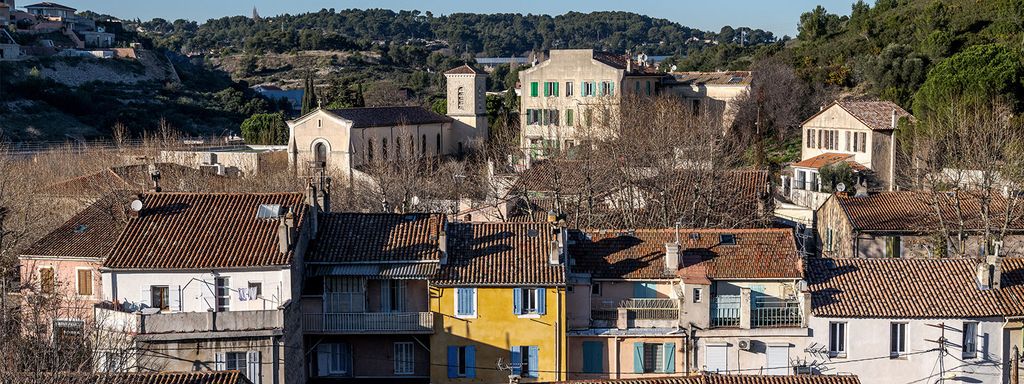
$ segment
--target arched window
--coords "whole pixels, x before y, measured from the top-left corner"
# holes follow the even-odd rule
[[[426,147],[427,143],[427,138],[425,134],[423,134],[421,140],[421,155],[426,157],[427,151]]]
[[[464,110],[465,108],[465,100],[464,87],[461,86],[457,88],[457,109],[460,110]]]
[[[381,159],[386,161],[388,158],[388,142],[387,138],[383,138],[385,139],[382,139],[382,148]]]
[[[374,160],[374,143],[372,138],[367,141],[366,156],[366,158],[368,163],[372,163]]]
[[[439,132],[436,136],[436,155],[439,156],[442,154],[441,147],[441,135]]]
[[[314,149],[314,161],[320,164],[325,164],[327,160],[327,146],[324,142],[320,142],[315,144]]]

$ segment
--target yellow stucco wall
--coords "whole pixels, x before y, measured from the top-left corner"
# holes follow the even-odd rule
[[[455,288],[431,287],[431,310],[438,314],[435,323],[435,333],[431,338],[431,382],[436,383],[499,383],[508,381],[508,372],[498,371],[496,367],[499,357],[507,364],[510,359],[510,346],[538,346],[539,378],[525,378],[520,382],[531,382],[561,380],[566,379],[565,288],[545,287],[546,313],[535,317],[518,316],[513,313],[513,288],[477,288],[477,318],[455,318]],[[476,346],[476,377],[449,379],[447,373],[447,346]]]

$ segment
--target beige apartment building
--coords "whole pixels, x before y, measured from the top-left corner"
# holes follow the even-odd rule
[[[521,72],[520,79],[522,86],[521,113],[521,144],[524,154],[532,158],[541,158],[552,152],[572,148],[584,139],[583,130],[607,119],[620,103],[623,94],[632,93],[646,95],[654,95],[659,91],[664,73],[658,72],[655,68],[637,63],[626,56],[585,49],[550,50],[549,59]]]

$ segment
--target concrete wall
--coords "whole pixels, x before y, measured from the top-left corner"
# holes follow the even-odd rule
[[[824,153],[847,153],[854,154],[854,160],[870,168],[876,163],[874,161],[876,142],[880,137],[873,135],[873,131],[867,127],[853,116],[837,105],[833,105],[817,116],[802,125],[802,146],[801,159],[808,159]],[[820,130],[825,129],[838,131],[839,140],[837,149],[809,148],[807,141],[807,133],[808,129]],[[854,133],[858,132],[865,133],[868,141],[866,145],[867,152],[860,152],[852,151],[852,142],[850,151],[846,151],[846,132]],[[815,144],[817,144],[817,133],[815,133]]]
[[[590,327],[590,317],[592,306],[592,299],[599,297],[591,294],[591,285],[587,284],[575,284],[572,291],[566,293],[567,307],[567,315],[568,327],[571,329],[584,329]]]
[[[573,140],[579,144],[576,132],[578,127],[584,125],[584,116],[587,109],[596,109],[599,105],[618,104],[623,90],[623,71],[607,65],[593,59],[593,51],[589,49],[573,49],[569,50],[550,50],[550,59],[519,73],[523,91],[521,102],[521,144],[523,149],[529,149],[530,138],[540,138],[548,140],[557,140],[564,148],[566,140]],[[553,109],[559,111],[559,125],[527,125],[526,113],[527,109]],[[580,82],[601,82],[608,81],[615,83],[613,97],[584,97],[580,86]],[[544,82],[556,82],[560,83],[558,96],[545,97],[543,92]],[[574,110],[574,124],[570,126],[566,122],[566,110]],[[531,96],[531,85],[537,81],[539,89],[538,97]],[[567,81],[573,84],[573,96],[565,97]]]
[[[918,381],[931,377],[925,381],[933,382],[938,379],[937,372],[938,354],[936,340],[943,336],[942,328],[931,326],[946,325],[945,336],[952,345],[947,346],[948,355],[944,358],[947,375],[955,375],[958,382],[991,383],[1007,382],[1003,367],[1006,360],[1004,355],[1004,334],[1002,318],[968,319],[979,322],[978,337],[978,358],[965,360],[960,349],[964,319],[871,319],[827,318],[811,317],[810,324],[813,331],[812,342],[827,348],[829,344],[829,322],[834,321],[846,322],[847,344],[847,357],[833,357],[830,362],[823,358],[817,360],[823,361],[821,369],[828,369],[830,373],[848,373],[858,375],[863,384],[900,383]],[[907,322],[906,350],[911,355],[893,359],[889,357],[890,343],[890,322]]]
[[[141,314],[142,333],[206,332],[211,331],[238,331],[268,329],[279,329],[284,327],[284,311],[276,309],[266,310],[232,311],[222,312],[190,312],[162,313],[149,315]]]
[[[767,349],[768,345],[777,346],[789,346],[789,359],[791,366],[794,362],[813,359],[805,351],[811,340],[811,334],[809,328],[760,328],[747,330],[731,329],[723,329],[701,330],[696,332],[696,344],[693,352],[690,356],[694,359],[690,364],[698,370],[705,370],[707,366],[706,357],[708,345],[727,345],[727,363],[728,371],[720,373],[735,374],[768,374]],[[750,350],[739,350],[739,340],[750,340]]]
[[[215,304],[204,299],[213,295],[202,291],[206,289],[213,289],[216,277],[230,277],[231,295],[230,310],[237,311],[274,309],[292,298],[292,282],[290,270],[286,267],[281,269],[270,269],[259,271],[220,271],[215,275],[209,272],[191,271],[105,271],[102,276],[103,284],[103,300],[137,304],[143,301],[149,302],[149,298],[142,298],[145,290],[154,285],[165,285],[171,287],[181,287],[181,312],[204,312]],[[249,281],[262,283],[263,298],[250,301],[239,301],[237,288],[247,288]]]
[[[217,370],[216,357],[217,353],[260,351],[260,384],[284,384],[286,380],[285,370],[282,365],[273,363],[279,359],[283,359],[286,354],[295,352],[287,350],[279,335],[260,337],[228,338],[201,338],[170,341],[153,341],[140,343],[142,348],[148,351],[147,355],[140,357],[138,362],[141,370],[186,371],[196,371]]]
[[[500,357],[506,361],[511,358],[510,346],[538,346],[539,378],[526,378],[522,382],[554,381],[566,379],[565,316],[565,288],[546,287],[546,314],[538,316],[518,316],[513,313],[513,288],[477,288],[477,318],[458,318],[454,317],[455,289],[434,287],[432,291],[431,310],[437,313],[438,319],[435,323],[435,333],[431,340],[431,377],[433,383],[484,383],[507,382],[507,373],[491,369]],[[447,374],[447,347],[472,345],[476,347],[476,379],[448,379]]]
[[[40,269],[49,268],[54,269],[55,283],[55,294],[61,296],[61,309],[52,313],[58,317],[86,320],[93,320],[93,313],[92,306],[102,299],[102,277],[99,269],[101,265],[100,259],[73,259],[35,258],[24,256],[20,257],[20,281],[24,284],[30,284],[38,290],[40,279]],[[92,271],[92,295],[79,295],[77,290],[78,286],[78,271],[83,269]]]
[[[570,352],[568,364],[569,379],[574,380],[619,379],[629,379],[649,377],[663,377],[674,373],[635,373],[634,360],[634,343],[674,343],[675,374],[680,375],[685,372],[686,355],[684,334],[649,336],[639,337],[617,336],[572,336],[567,339]],[[583,345],[585,341],[602,343],[605,348],[602,351],[602,373],[594,374],[584,373],[583,350]]]
[[[208,160],[211,154],[215,157],[216,162],[213,164],[220,164],[224,166],[228,175],[251,176],[259,174],[261,162],[261,158],[267,155],[263,152],[251,151],[219,151],[215,150],[209,151],[191,151],[187,150],[179,151],[168,150],[166,151],[160,151],[159,162],[173,163],[189,167],[198,169],[201,165],[208,164]]]

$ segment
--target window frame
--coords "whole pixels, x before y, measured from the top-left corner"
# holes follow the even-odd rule
[[[262,281],[248,281],[247,286],[248,291],[249,289],[249,294],[256,298],[263,298],[263,288],[262,290],[263,285]],[[255,290],[256,293],[254,293],[254,288]]]
[[[170,285],[150,285],[150,307],[159,309],[161,311],[170,311]],[[161,305],[156,305],[159,297]],[[158,296],[158,292],[162,292],[163,294]]]
[[[520,302],[521,304],[519,316],[540,316],[540,299],[539,295],[541,290],[537,287],[522,287],[520,290]]]
[[[573,87],[574,81],[566,81],[565,84],[565,89],[566,89],[565,93],[565,97],[572,97],[574,92],[573,91]]]
[[[224,276],[215,277],[214,285],[215,293],[215,308],[216,312],[226,312],[231,310],[231,288],[230,277]],[[225,282],[222,286],[221,282]]]
[[[847,330],[848,322],[834,321],[829,323],[829,345],[828,345],[830,357],[837,358],[845,358],[847,355],[848,342],[847,335],[848,335]],[[841,333],[838,336],[837,333]]]
[[[665,348],[663,343],[651,343],[643,342],[643,355],[642,366],[643,373],[664,373]],[[653,358],[648,358],[648,354],[652,354]],[[649,371],[649,366],[651,367]]]
[[[980,323],[975,321],[964,321],[962,331],[963,334],[961,347],[962,351],[962,357],[965,359],[975,359],[979,357],[978,348],[978,339]]]
[[[95,272],[93,268],[87,267],[77,267],[76,270],[76,295],[80,297],[95,297]],[[82,272],[88,272],[88,293],[82,293]]]
[[[226,351],[224,354],[224,366],[226,370],[235,370],[239,371],[242,375],[248,378],[248,352],[230,351]],[[238,355],[242,356],[241,357],[241,366],[237,366],[239,362]],[[236,365],[233,369],[229,364],[229,362],[233,362]],[[230,358],[235,355],[234,359]]]
[[[702,303],[703,301],[703,288],[699,287],[694,287],[691,292],[692,292],[692,299],[693,303]]]
[[[413,342],[393,342],[394,360],[394,375],[411,375],[415,374],[415,349]],[[400,352],[408,352],[407,359],[400,358]]]
[[[454,300],[453,307],[456,318],[461,318],[465,319],[478,317],[478,293],[477,288],[473,287],[455,287]],[[461,293],[460,293],[462,289],[468,289],[473,292],[472,297],[472,309],[470,314],[460,314],[460,308],[459,306]]]
[[[908,323],[904,322],[890,322],[890,359],[905,359],[907,356],[907,333]]]

